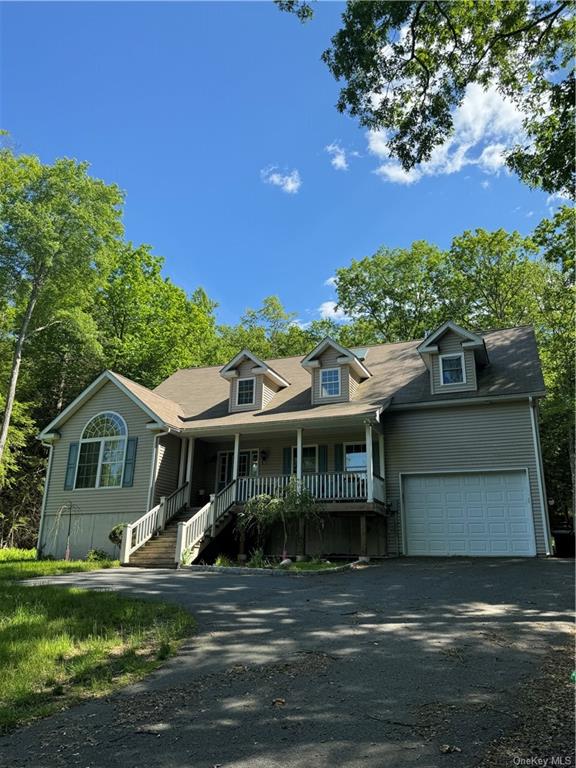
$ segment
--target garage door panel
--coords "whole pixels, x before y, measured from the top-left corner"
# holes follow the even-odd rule
[[[471,472],[406,476],[403,483],[406,550],[409,555],[472,555],[477,556],[536,555],[530,498],[526,474],[522,471],[499,472]]]

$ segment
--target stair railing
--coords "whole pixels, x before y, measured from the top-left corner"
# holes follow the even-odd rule
[[[164,529],[169,521],[187,504],[187,497],[188,481],[167,497],[161,497],[160,502],[137,520],[125,526],[123,533],[120,554],[120,560],[123,565],[128,564],[130,556],[147,542],[154,535]]]
[[[211,496],[210,501],[199,510],[187,521],[179,522],[175,554],[175,563],[180,564],[185,551],[198,545],[207,534],[214,536],[216,526],[219,520],[236,501],[236,480],[232,480],[228,485],[217,494]]]

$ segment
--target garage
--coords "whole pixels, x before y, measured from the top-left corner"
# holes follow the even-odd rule
[[[463,472],[424,474],[407,474],[402,477],[405,551],[408,556],[534,556],[536,552],[529,486],[527,472],[523,470],[489,472]]]

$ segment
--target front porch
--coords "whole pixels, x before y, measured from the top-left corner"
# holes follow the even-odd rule
[[[183,436],[160,436],[151,497],[154,505],[148,514],[145,536],[157,535],[184,507],[194,509],[194,515],[180,523],[174,557],[179,563],[183,552],[193,551],[195,559],[210,544],[210,550],[218,547],[213,543],[233,517],[249,499],[262,494],[280,497],[291,481],[312,494],[322,518],[323,531],[303,530],[290,544],[290,555],[299,557],[310,555],[369,558],[385,556],[389,551],[390,528],[388,524],[390,512],[386,500],[384,441],[380,425],[376,420],[356,421],[339,426],[331,425],[261,432],[237,433],[231,435],[199,434]],[[278,556],[283,552],[278,537],[271,536],[267,544],[269,556]],[[244,560],[250,549],[250,542],[239,541],[236,556]],[[126,552],[135,552],[139,545],[135,534]]]

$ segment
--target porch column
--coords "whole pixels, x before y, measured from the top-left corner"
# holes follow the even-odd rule
[[[238,476],[239,462],[240,440],[240,434],[236,433],[234,436],[234,447],[233,464],[233,468],[232,479],[237,480]]]
[[[366,423],[365,428],[366,455],[367,459],[367,500],[370,504],[374,500],[373,489],[373,457],[372,434],[372,427],[370,423]]]
[[[367,517],[365,512],[360,515],[360,552],[359,561],[364,562],[368,562],[369,560],[367,553]]]
[[[185,480],[189,484],[188,491],[188,499],[189,505],[191,502],[191,486],[193,463],[194,457],[195,441],[195,437],[189,437],[186,455],[186,459]]]
[[[384,437],[382,433],[379,433],[378,437],[379,445],[379,474],[382,479],[385,479],[385,456],[384,452],[385,450],[384,441]]]
[[[300,427],[297,431],[297,452],[296,456],[297,460],[296,465],[296,474],[298,486],[300,487],[302,478],[302,453],[303,431]]]
[[[184,482],[186,467],[186,460],[187,446],[188,442],[185,437],[180,437],[180,457],[177,488],[181,487]]]

